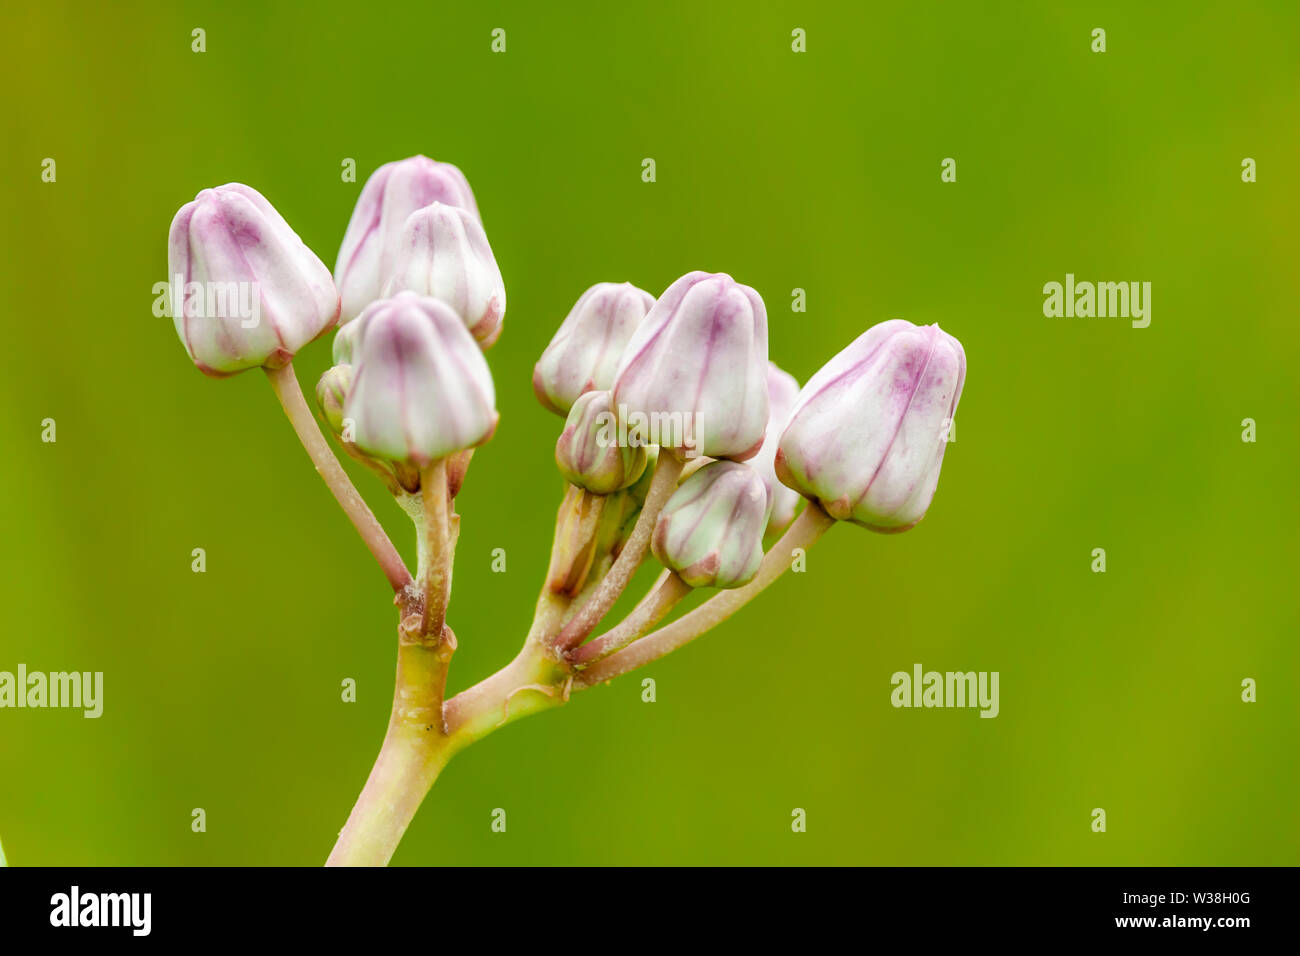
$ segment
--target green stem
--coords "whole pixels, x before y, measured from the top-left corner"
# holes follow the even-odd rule
[[[677,573],[666,569],[651,590],[624,620],[605,634],[574,649],[568,657],[576,667],[588,666],[615,653],[645,634],[669,613],[692,589]]]
[[[658,515],[677,486],[677,480],[683,468],[683,461],[664,449],[659,455],[655,473],[640,513],[629,537],[617,558],[593,595],[565,626],[556,642],[557,649],[564,653],[582,643],[618,599],[645,556]]]
[[[521,717],[565,703],[569,672],[566,665],[553,656],[548,645],[569,602],[544,590],[529,637],[519,655],[502,670],[443,704],[447,669],[456,644],[448,628],[440,645],[413,642],[404,634],[399,651],[393,711],[383,745],[369,777],[328,860],[327,866],[386,866],[416,812],[446,763],[461,749]]]
[[[445,619],[450,593],[451,564],[449,503],[446,459],[433,462],[421,475],[421,491],[425,523],[425,533],[421,540],[421,554],[420,571],[424,577],[422,584],[424,597],[421,625],[421,634],[440,636]]]
[[[435,646],[403,640],[399,643],[396,687],[389,725],[379,756],[326,864],[330,866],[386,866],[424,797],[454,752],[453,742],[446,731],[442,711],[446,674],[455,641],[442,640]]]
[[[743,587],[724,591],[665,627],[581,671],[573,690],[579,690],[614,678],[653,661],[681,647],[723,621],[746,604],[791,567],[795,549],[808,549],[835,522],[817,505],[810,501],[808,506],[765,557],[754,579]]]

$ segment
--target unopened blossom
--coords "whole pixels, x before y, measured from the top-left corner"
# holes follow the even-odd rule
[[[645,471],[647,463],[647,451],[643,445],[620,444],[617,440],[616,419],[611,409],[609,392],[593,391],[582,394],[572,407],[556,446],[555,456],[560,472],[572,483],[594,494],[607,495],[635,484]]]
[[[453,308],[482,347],[489,347],[500,336],[506,305],[505,289],[501,274],[483,229],[476,216],[463,208],[435,202],[412,213],[403,225],[391,276],[384,289],[386,295],[409,291],[442,300]]]
[[[457,167],[418,155],[381,166],[367,180],[358,199],[342,243],[335,269],[335,276],[342,299],[342,322],[351,321],[370,303],[380,298],[395,266],[403,228],[412,213],[435,202],[464,209],[474,218],[478,219],[478,210],[468,181]]]
[[[368,454],[423,467],[454,452],[481,444],[490,438],[497,421],[493,383],[485,358],[456,312],[442,301],[407,292],[373,303],[362,314],[353,352],[353,380],[344,408],[345,417],[355,422],[355,445]]]
[[[287,364],[298,350],[334,326],[339,314],[339,296],[327,268],[260,193],[244,184],[233,183],[201,191],[195,199],[181,207],[172,221],[169,234],[168,259],[174,325],[193,362],[202,371],[217,378],[255,367],[279,368]]]
[[[316,389],[317,403],[328,426],[335,435],[341,435],[344,429],[344,405],[352,383],[353,371],[350,365],[336,365],[326,371],[318,382]]]
[[[743,585],[754,577],[762,560],[762,541],[768,514],[768,493],[760,475],[748,465],[731,461],[715,461],[706,465],[683,482],[669,499],[657,520],[652,538],[652,549],[657,558],[692,587],[736,588]]]
[[[792,520],[801,497],[799,493],[779,481],[774,468],[779,440],[799,392],[798,380],[769,361],[767,375],[770,416],[762,448],[749,463],[759,474],[768,490],[771,509],[767,530],[774,533],[783,530]]]
[[[574,305],[534,368],[533,385],[538,400],[549,410],[565,416],[582,393],[594,390],[607,390],[612,387],[621,356],[636,329],[654,304],[654,297],[629,283],[598,283],[585,291]]]
[[[872,327],[818,371],[802,389],[780,440],[774,467],[781,481],[819,503],[832,517],[886,532],[907,530],[922,519],[934,495],[952,423],[964,383],[966,362],[962,344],[935,325],[918,327],[904,320],[891,320]]]
[[[332,354],[335,365],[348,365],[352,364],[355,347],[361,327],[359,323],[354,321],[340,326],[335,334],[332,345]]]
[[[666,290],[637,329],[622,356],[613,387],[613,403],[630,428],[642,432],[650,442],[692,457],[697,455],[744,460],[759,451],[768,419],[766,310],[759,293],[726,275],[694,272],[681,277]]]

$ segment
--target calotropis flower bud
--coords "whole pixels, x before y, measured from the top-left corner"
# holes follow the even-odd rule
[[[775,467],[781,481],[819,503],[832,517],[884,532],[906,531],[922,519],[934,495],[951,426],[964,383],[966,362],[962,344],[935,325],[920,328],[905,320],[891,320],[869,329],[816,373],[800,393],[779,443]]]
[[[355,346],[361,328],[360,323],[354,321],[341,326],[335,334],[332,346],[332,354],[335,365],[352,365]]]
[[[504,283],[486,236],[476,216],[464,209],[435,202],[410,214],[403,227],[391,276],[383,291],[390,296],[402,291],[410,291],[445,301],[460,315],[471,333],[484,349],[488,347],[500,336],[506,304]]]
[[[636,329],[654,304],[654,297],[628,283],[598,283],[584,292],[567,316],[535,366],[532,385],[539,401],[549,410],[565,416],[583,392],[611,389],[622,353]]]
[[[801,495],[778,480],[774,466],[779,440],[799,391],[798,380],[769,361],[767,375],[770,416],[762,448],[749,463],[761,476],[768,490],[772,509],[768,524],[768,531],[774,533],[782,530],[792,522]]]
[[[364,452],[420,467],[490,439],[497,421],[494,388],[487,362],[457,314],[441,301],[406,292],[372,304],[362,313],[354,350],[354,379],[345,404],[345,416],[355,422],[355,444]]]
[[[702,468],[683,483],[668,500],[656,523],[652,539],[653,552],[665,566],[677,572],[686,583],[693,587],[735,588],[743,585],[754,577],[763,558],[762,541],[768,514],[768,494],[760,475],[747,465],[730,461],[714,461]]]
[[[647,462],[646,447],[638,445],[619,445],[617,422],[611,409],[609,392],[595,391],[582,394],[573,405],[556,445],[556,462],[562,474],[572,483],[596,495],[607,495],[635,484],[645,471]]]
[[[768,417],[768,400],[766,384],[767,342],[766,310],[759,294],[726,275],[694,272],[680,278],[665,291],[635,332],[622,357],[613,388],[613,403],[630,430],[649,431],[648,440],[663,447],[695,455],[742,460],[754,455],[761,446]]]
[[[174,325],[192,360],[200,370],[217,378],[255,367],[283,368],[299,349],[331,328],[339,316],[339,296],[327,268],[261,194],[244,184],[233,183],[205,190],[178,211],[170,226],[168,255]]]
[[[369,304],[379,298],[395,264],[402,231],[410,214],[434,202],[460,207],[478,219],[478,210],[468,182],[457,167],[419,155],[383,165],[370,176],[362,189],[343,240],[335,269],[335,276],[342,298],[342,321],[347,322],[356,317]]]
[[[350,365],[336,365],[326,371],[318,382],[316,389],[317,403],[328,426],[335,435],[342,435],[344,428],[344,405],[352,383],[353,371]]]

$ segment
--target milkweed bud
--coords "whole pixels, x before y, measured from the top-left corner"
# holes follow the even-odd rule
[[[660,433],[646,435],[647,441],[688,454],[742,460],[752,456],[760,448],[769,414],[766,383],[767,343],[766,311],[759,293],[726,275],[694,272],[680,278],[664,292],[635,332],[622,357],[613,388],[613,402],[621,418],[626,416],[629,431],[657,427]]]
[[[368,304],[379,299],[395,265],[403,227],[412,213],[435,202],[462,208],[477,220],[478,210],[468,182],[457,167],[418,155],[381,166],[367,180],[358,199],[342,243],[335,269],[335,276],[342,299],[342,321],[347,323],[360,314]]]
[[[966,361],[962,345],[936,325],[918,327],[904,320],[892,320],[872,327],[818,371],[801,390],[779,444],[774,468],[783,483],[821,504],[828,514],[884,533],[908,530],[924,517],[936,489],[950,427],[964,384]]]
[[[647,455],[644,446],[619,445],[617,441],[617,422],[610,408],[609,393],[604,391],[583,393],[574,404],[567,418],[564,429],[557,442],[555,456],[559,469],[570,482],[594,494],[607,495],[636,483],[646,469]]]
[[[654,297],[628,283],[598,283],[584,292],[567,316],[535,366],[533,378],[534,392],[544,407],[559,414],[566,415],[580,395],[591,390],[607,390],[612,387],[620,358],[637,327],[654,304]]]
[[[194,364],[205,373],[219,378],[255,367],[280,368],[289,362],[297,351],[332,327],[339,316],[339,296],[327,269],[262,195],[247,185],[233,183],[205,190],[178,211],[170,226],[168,256],[174,325]]]
[[[742,586],[754,577],[763,558],[762,541],[768,513],[768,494],[760,476],[749,465],[728,461],[715,461],[706,465],[685,481],[671,496],[658,517],[652,537],[652,551],[665,566],[677,572],[686,583],[693,587],[733,588]]]
[[[344,428],[344,406],[353,376],[351,367],[347,365],[338,365],[327,370],[318,382],[316,389],[317,403],[328,426],[336,436],[342,435]]]
[[[354,347],[354,379],[345,404],[345,416],[355,421],[355,445],[366,453],[425,468],[430,462],[489,440],[497,422],[493,382],[485,359],[457,314],[441,301],[406,292],[372,304],[362,313]]]
[[[385,288],[385,294],[390,296],[402,291],[410,291],[444,301],[456,311],[481,347],[488,348],[501,334],[506,302],[504,283],[486,236],[476,216],[464,209],[435,202],[412,213],[405,222],[399,241],[392,275]]]

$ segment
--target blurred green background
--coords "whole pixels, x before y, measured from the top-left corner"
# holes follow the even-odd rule
[[[506,333],[490,354],[503,421],[458,502],[463,518],[452,618],[461,642],[450,680],[458,690],[505,664],[521,642],[543,574],[560,482],[550,457],[560,422],[533,399],[530,369],[574,299],[595,280],[632,281],[656,294],[688,269],[728,271],[767,299],[772,357],[802,380],[867,326],[892,317],[939,323],[965,343],[970,369],[957,431],[928,520],[900,537],[838,527],[809,556],[809,566],[709,636],[651,667],[658,701],[646,704],[633,676],[495,734],[453,761],[413,824],[394,863],[1289,864],[1297,863],[1296,322],[1300,18],[1294,3],[1190,4],[627,4],[215,4],[12,4],[5,14],[0,266],[8,363],[1,381],[0,670],[103,670],[104,717],[69,711],[0,710],[0,835],[11,864],[317,864],[323,861],[376,755],[390,706],[395,620],[381,575],[313,472],[261,374],[209,381],[192,368],[168,321],[151,316],[152,283],[166,279],[166,232],[174,211],[203,187],[239,180],[259,188],[331,267],[362,181],[379,164],[419,152],[460,165],[472,183],[509,291]],[[1001,714],[891,708],[889,675],[919,662],[928,669],[1000,671]],[[1044,318],[1042,285],[1077,278],[1153,282],[1152,321]],[[406,520],[367,472],[350,470],[412,561]],[[329,362],[324,340],[296,362],[308,390]],[[957,183],[940,183],[942,158],[957,159]],[[1241,182],[1242,158],[1258,161],[1258,183]],[[1244,677],[1258,681],[1258,703],[1240,701]],[[1090,52],[1094,27],[1107,29],[1107,53]],[[790,311],[792,289],[807,290],[807,314]],[[1092,808],[1107,810],[1107,833],[1091,832]],[[44,418],[57,420],[57,444],[40,442]],[[207,573],[191,573],[194,547],[207,549]],[[807,810],[807,833],[791,832],[792,809]],[[343,159],[356,159],[359,182],[341,182]],[[340,701],[343,679],[358,681],[357,703]],[[792,29],[806,29],[807,53],[791,52]],[[644,157],[657,160],[657,183],[641,182]],[[507,549],[507,573],[489,570],[496,547]],[[1096,547],[1107,549],[1107,573],[1089,570]],[[41,182],[43,158],[57,160],[57,182]],[[493,809],[507,810],[507,833],[491,832]],[[507,30],[507,53],[489,50],[496,27]],[[1258,442],[1240,440],[1245,417],[1257,420]],[[191,52],[192,29],[206,30],[206,53]]]

